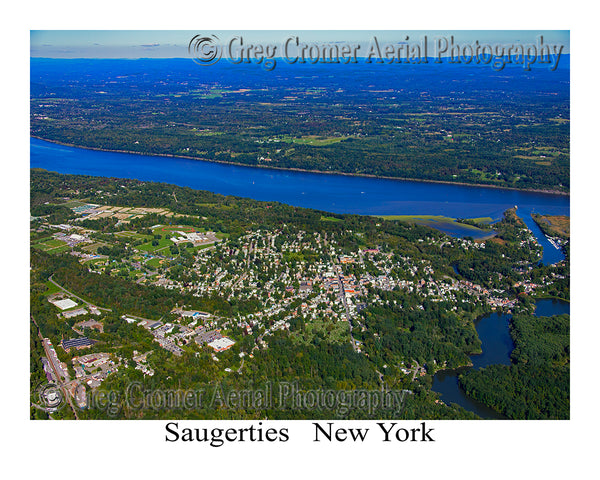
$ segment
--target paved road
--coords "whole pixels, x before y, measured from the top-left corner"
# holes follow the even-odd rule
[[[415,368],[415,369],[413,373],[413,376],[411,381],[414,381],[416,377],[418,370],[420,367],[420,366],[417,362]]]
[[[146,318],[129,314],[126,314],[127,317],[142,321],[142,320],[146,321],[155,322],[156,320]],[[162,321],[162,317],[163,318],[162,316],[158,321]]]
[[[141,283],[141,282],[149,276],[155,275],[159,272],[155,271],[148,270],[148,272],[142,274],[142,276],[138,279],[136,281],[137,284]]]
[[[243,273],[233,285],[231,288],[232,292],[231,293],[228,297],[227,300],[230,300],[233,295],[234,295],[234,291],[237,286],[246,279],[247,275],[246,273]]]
[[[353,349],[355,351],[359,351],[352,333],[352,327],[353,329],[352,321],[350,315],[350,311],[347,302],[343,282],[341,276],[341,274],[338,270],[337,277],[340,291],[343,304],[345,308],[348,322],[349,326],[349,332]]]

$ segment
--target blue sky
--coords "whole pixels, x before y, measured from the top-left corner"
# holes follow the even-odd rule
[[[32,57],[69,58],[159,58],[188,57],[187,47],[190,40],[196,34],[214,34],[225,44],[234,36],[243,36],[245,42],[281,45],[289,36],[298,36],[301,42],[307,43],[346,42],[355,42],[367,45],[375,35],[380,42],[393,42],[404,41],[408,35],[410,42],[417,42],[427,36],[430,42],[437,37],[447,37],[454,36],[456,42],[471,43],[478,40],[480,44],[494,44],[535,43],[537,38],[542,34],[545,43],[564,45],[563,53],[569,53],[569,31],[552,31],[536,30],[526,31],[510,30],[502,31],[480,30],[429,31],[425,30],[387,31],[368,30],[348,31],[341,30],[323,31],[312,30],[296,31],[230,31],[216,30],[212,31],[122,30],[38,30],[30,32],[31,48],[30,53]]]

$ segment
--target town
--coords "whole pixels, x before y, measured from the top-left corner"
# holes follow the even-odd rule
[[[101,292],[73,290],[59,271],[47,278],[45,297],[59,323],[60,337],[43,336],[45,373],[48,379],[60,383],[80,408],[86,405],[85,392],[99,387],[110,376],[131,366],[145,377],[153,377],[161,367],[157,347],[175,358],[207,352],[216,369],[227,374],[243,375],[258,353],[268,350],[280,331],[296,346],[310,346],[320,337],[333,344],[350,344],[353,351],[365,357],[382,378],[394,369],[410,383],[417,377],[469,363],[466,354],[478,351],[479,345],[471,320],[487,312],[500,311],[509,313],[531,309],[524,299],[547,291],[566,277],[562,263],[538,270],[541,248],[533,234],[511,210],[494,228],[500,232],[485,239],[450,237],[427,227],[405,227],[412,238],[405,249],[394,246],[395,237],[381,236],[377,243],[368,242],[360,228],[338,228],[339,219],[321,216],[320,223],[332,227],[308,230],[289,222],[279,222],[276,226],[252,225],[236,236],[211,227],[207,217],[182,214],[165,207],[122,206],[98,203],[98,199],[110,200],[114,195],[99,189],[74,194],[88,199],[61,198],[63,216],[54,224],[52,215],[31,216],[32,249],[57,258],[73,258],[92,279],[114,278],[138,287],[168,290],[171,302],[160,307],[160,315],[138,308],[131,310],[116,308],[118,300],[92,301]],[[377,355],[373,347],[386,338],[386,329],[372,313],[387,312],[416,319],[429,315],[437,303],[457,325],[466,344],[449,356],[443,349],[426,357],[415,357],[419,347],[401,345]],[[118,324],[107,327],[107,317],[135,328],[149,340],[125,351],[114,345],[109,332],[120,328]],[[195,300],[217,299],[227,310],[194,308]],[[478,258],[494,258],[499,268],[477,268]],[[382,220],[371,220],[371,228],[380,228]],[[60,361],[55,350],[65,354],[68,361]],[[563,239],[562,248],[568,248],[568,239]],[[66,332],[60,322],[70,326]]]

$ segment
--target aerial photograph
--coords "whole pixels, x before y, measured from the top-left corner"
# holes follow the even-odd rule
[[[264,423],[273,420],[495,420],[567,420],[571,419],[570,334],[570,31],[558,30],[365,31],[284,30],[30,30],[29,138],[30,420],[244,420]]]

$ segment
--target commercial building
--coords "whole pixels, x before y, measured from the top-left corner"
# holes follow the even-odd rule
[[[220,330],[216,329],[215,330],[205,331],[202,332],[195,337],[195,342],[201,346],[205,343],[209,343],[215,340],[222,338],[222,335],[220,334]]]
[[[232,347],[235,343],[234,341],[226,337],[222,337],[220,338],[215,340],[207,344],[217,352],[221,352],[226,350]]]
[[[66,310],[74,307],[78,305],[77,303],[70,299],[65,299],[61,300],[51,301],[51,303],[52,303],[60,309],[62,310]]]
[[[86,337],[81,337],[67,340],[63,340],[61,344],[63,349],[68,352],[70,349],[74,348],[78,350],[80,349],[87,348],[93,345],[93,344],[97,342]]]
[[[66,318],[70,318],[75,316],[84,315],[88,313],[86,309],[84,308],[79,308],[79,309],[67,311],[62,313],[63,317]]]

